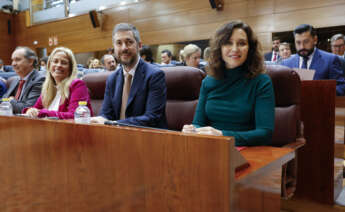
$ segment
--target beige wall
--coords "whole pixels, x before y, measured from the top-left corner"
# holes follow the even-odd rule
[[[15,17],[16,27],[15,45],[26,45],[34,47],[33,42],[35,40],[39,41],[37,47],[48,47],[48,53],[53,48],[48,46],[48,38],[51,36],[58,36],[59,41],[59,45],[67,46],[77,53],[104,50],[112,45],[111,36],[111,32],[114,24],[121,22],[128,22],[137,26],[141,33],[142,39],[144,44],[169,44],[174,42],[207,39],[212,35],[216,28],[222,24],[231,20],[241,19],[253,27],[263,45],[265,51],[270,49],[271,45],[271,33],[275,32],[291,30],[296,26],[302,23],[308,23],[318,27],[345,25],[345,0],[224,0],[225,4],[223,11],[211,10],[208,0],[150,0],[122,7],[109,9],[104,11],[105,16],[104,23],[102,28],[92,28],[88,14],[68,19],[30,27],[25,27],[25,14],[21,13]]]

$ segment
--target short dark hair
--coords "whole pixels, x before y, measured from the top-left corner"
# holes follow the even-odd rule
[[[169,57],[171,58],[172,56],[172,54],[170,50],[166,49],[162,51],[161,54],[166,53],[168,56]]]
[[[316,35],[316,30],[313,28],[314,27],[308,24],[302,24],[298,26],[294,29],[293,33],[295,37],[296,34],[301,34],[305,32],[310,32],[311,35],[314,36]]]
[[[38,64],[38,59],[36,54],[31,48],[24,46],[20,46],[16,47],[15,51],[19,49],[24,49],[24,57],[29,60],[31,60],[32,58],[33,62],[33,67],[36,68],[37,68]]]
[[[279,40],[280,42],[280,38],[276,36],[274,36],[273,38],[272,36],[272,41]]]
[[[243,65],[248,72],[247,77],[249,78],[253,78],[261,73],[265,73],[264,65],[264,61],[263,56],[261,50],[261,46],[256,36],[250,26],[245,23],[241,21],[231,21],[218,28],[215,34],[210,41],[210,59],[208,60],[209,64],[208,68],[209,74],[217,79],[222,79],[224,76],[224,72],[226,69],[225,63],[222,57],[221,47],[229,43],[229,40],[232,34],[235,29],[241,29],[247,34],[249,48],[247,58]]]
[[[120,31],[131,31],[133,34],[133,36],[138,44],[140,41],[140,34],[136,27],[134,25],[127,23],[121,23],[117,24],[114,28],[114,29],[112,33],[112,38],[114,39],[115,34]]]
[[[145,60],[150,62],[151,63],[155,62],[154,61],[153,58],[153,54],[151,48],[149,46],[145,45],[143,45],[139,52],[140,56],[141,56],[145,55],[146,57],[146,59]]]
[[[45,56],[41,58],[40,61],[40,62],[43,61],[47,64],[48,58],[49,57]]]

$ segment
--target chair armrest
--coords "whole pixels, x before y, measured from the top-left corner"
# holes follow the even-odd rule
[[[297,138],[296,141],[285,145],[283,147],[295,149],[296,150],[300,148],[305,145],[306,141],[304,138]]]

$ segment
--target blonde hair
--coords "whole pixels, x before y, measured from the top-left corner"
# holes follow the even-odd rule
[[[65,47],[58,47],[53,50],[48,59],[46,76],[42,89],[42,103],[45,108],[48,108],[51,103],[55,97],[58,89],[61,93],[61,102],[64,102],[67,97],[68,99],[69,93],[69,88],[72,82],[77,76],[78,69],[77,68],[77,63],[74,56],[73,52],[69,49]],[[62,52],[66,54],[68,58],[69,62],[70,73],[69,77],[65,78],[57,87],[55,80],[51,74],[51,65],[54,55],[59,52]]]
[[[194,53],[199,51],[201,54],[201,50],[197,45],[193,44],[188,44],[188,45],[184,47],[183,52],[183,56],[185,61],[188,58]]]

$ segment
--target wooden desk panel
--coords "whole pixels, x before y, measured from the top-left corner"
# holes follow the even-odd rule
[[[297,197],[310,199],[321,203],[332,204],[334,203],[334,139],[335,107],[335,94],[336,84],[335,80],[315,80],[311,81],[303,81],[301,85],[301,115],[304,126],[304,136],[306,140],[306,145],[298,150],[297,156],[298,158],[298,172],[296,193],[295,194]]]
[[[235,151],[231,137],[200,136],[162,130],[157,131],[124,127],[97,125],[84,125],[63,121],[36,120],[18,117],[0,117],[0,211],[155,211],[228,211],[234,209],[233,211],[248,211],[248,204],[244,205],[238,201],[254,201],[248,198],[248,190],[252,194],[257,193],[255,200],[259,204],[251,207],[259,207],[261,211],[267,208],[280,208],[280,202],[276,194],[269,191],[259,191],[254,181],[268,172],[259,170],[268,170],[281,166],[291,155],[292,150],[269,147],[248,148],[243,150],[243,154],[252,166],[238,175],[240,179],[236,181],[230,152]]]

